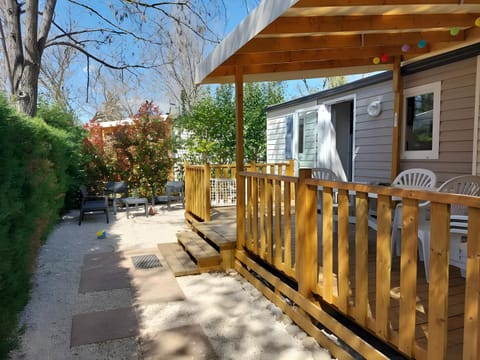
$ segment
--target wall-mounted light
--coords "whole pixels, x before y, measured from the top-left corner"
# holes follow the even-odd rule
[[[382,108],[380,100],[374,100],[376,101],[372,101],[367,107],[367,111],[368,115],[372,117],[376,117],[379,116],[382,110]]]

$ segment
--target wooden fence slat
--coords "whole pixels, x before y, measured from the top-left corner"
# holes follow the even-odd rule
[[[349,200],[348,191],[341,189],[338,194],[338,216],[337,220],[338,224],[338,299],[338,306],[343,313],[347,313],[350,293],[349,268]]]
[[[204,197],[203,202],[204,203],[200,204],[201,208],[202,208],[203,216],[204,221],[210,221],[211,204],[210,197],[210,166],[207,162],[204,167],[202,176],[203,178]],[[245,243],[244,242],[244,239],[242,239],[241,244]]]
[[[266,231],[265,227],[266,203],[266,187],[265,183],[266,179],[260,179],[259,182],[260,207],[259,211],[260,221],[260,239],[258,255],[263,259],[265,254],[266,248]]]
[[[469,208],[468,213],[468,227],[467,250],[467,260],[466,277],[465,300],[464,331],[464,338],[463,359],[476,359],[480,351],[480,317],[480,227],[480,208]]]
[[[293,275],[292,262],[292,257],[291,240],[292,236],[291,225],[291,184],[285,181],[284,194],[284,247],[284,256],[285,270],[289,275]]]
[[[282,261],[282,227],[281,229],[282,215],[281,206],[282,200],[281,196],[282,184],[280,181],[275,181],[274,183],[275,217],[275,259],[274,264],[281,267]]]
[[[333,283],[334,278],[333,269],[333,188],[323,187],[322,198],[323,201],[322,206],[322,238],[323,260],[322,268],[323,278],[322,295],[326,301],[332,303],[334,294]]]
[[[427,352],[429,360],[446,359],[447,350],[448,312],[448,295],[449,273],[449,258],[450,236],[449,230],[450,214],[449,207],[444,204],[431,203],[431,209],[430,216],[432,224],[436,224],[430,228],[430,237],[433,241],[430,242],[430,274],[428,312],[428,330],[429,338]]]
[[[385,340],[388,340],[389,325],[391,268],[391,233],[392,209],[390,197],[382,195],[377,198],[377,230],[376,273],[376,330],[378,335]]]
[[[259,236],[259,221],[258,200],[259,202],[258,193],[258,181],[256,177],[253,177],[252,181],[252,185],[253,211],[252,218],[253,216],[253,251],[258,254]]]
[[[254,222],[253,213],[253,200],[252,181],[252,177],[247,177],[247,189],[246,187],[248,201],[247,206],[246,232],[246,245],[249,250],[253,249],[252,248],[253,242],[253,220]]]
[[[267,235],[266,242],[266,256],[265,260],[267,260],[271,265],[273,261],[273,223],[274,225],[273,216],[273,180],[267,178],[266,185],[267,211],[266,212],[267,227],[266,231]]]
[[[398,346],[401,351],[410,356],[414,355],[415,328],[416,316],[416,296],[417,274],[418,224],[418,201],[412,199],[404,198],[402,209],[402,232],[401,247],[400,270],[400,305],[399,328],[399,337]]]
[[[357,191],[355,200],[356,204],[355,246],[355,309],[354,316],[357,322],[363,326],[366,326],[368,311],[368,200],[367,193]]]

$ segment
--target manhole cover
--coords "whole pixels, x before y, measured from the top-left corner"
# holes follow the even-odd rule
[[[147,269],[159,267],[162,267],[162,265],[157,257],[158,256],[151,254],[153,255],[133,256],[131,258],[134,266],[138,269]]]

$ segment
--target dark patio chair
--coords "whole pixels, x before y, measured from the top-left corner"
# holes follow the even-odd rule
[[[113,214],[116,214],[117,210],[117,204],[123,205],[122,199],[129,197],[128,182],[124,181],[120,181],[116,182],[107,182],[104,194],[112,198]]]
[[[166,195],[157,196],[157,201],[161,203],[167,203],[168,210],[170,207],[171,202],[181,202],[184,208],[185,206],[184,195],[185,191],[184,186],[184,181],[168,181],[166,185]]]
[[[78,225],[81,225],[83,218],[86,213],[95,213],[104,212],[106,217],[106,222],[109,223],[108,208],[108,201],[106,196],[101,196],[88,194],[86,187],[82,185],[80,189],[82,197],[80,206],[80,210],[79,221]]]

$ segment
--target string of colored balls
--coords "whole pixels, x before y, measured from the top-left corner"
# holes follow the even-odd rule
[[[389,58],[389,54],[382,54],[381,56],[377,56],[373,58],[373,64],[377,65],[381,63],[381,62],[384,63],[388,62]],[[460,32],[460,28],[455,26],[456,27],[451,27],[449,31],[451,36],[457,36]],[[425,48],[427,45],[427,41],[424,39],[422,39],[417,42],[417,47],[421,49]],[[403,44],[401,48],[401,51],[405,53],[409,52],[411,48],[410,44]],[[480,17],[478,17],[475,21],[475,26],[480,27]]]

